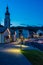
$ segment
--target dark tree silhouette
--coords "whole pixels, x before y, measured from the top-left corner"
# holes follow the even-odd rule
[[[19,39],[22,34],[22,29],[19,29]]]
[[[43,34],[41,33],[39,33],[39,36],[42,36]]]

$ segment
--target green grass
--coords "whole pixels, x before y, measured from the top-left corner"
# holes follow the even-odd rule
[[[22,54],[24,54],[25,57],[26,55],[26,57],[32,64],[33,65],[43,65],[43,52],[35,50],[27,50],[29,51],[25,50],[21,50]]]

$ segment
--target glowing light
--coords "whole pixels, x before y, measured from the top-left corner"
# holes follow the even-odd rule
[[[39,37],[39,35],[38,34],[34,34],[33,37]]]
[[[30,46],[22,45],[22,49],[23,48],[28,48]],[[21,45],[14,45],[20,47]]]
[[[7,49],[2,51],[5,52],[13,54],[15,53],[16,54],[20,54],[20,49]]]
[[[28,48],[30,46],[22,45],[22,48]]]

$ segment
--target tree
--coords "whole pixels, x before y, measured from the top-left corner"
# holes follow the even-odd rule
[[[39,33],[39,36],[42,36],[43,34],[41,33]]]

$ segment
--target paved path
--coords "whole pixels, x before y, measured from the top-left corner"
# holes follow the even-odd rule
[[[15,54],[13,55],[1,52],[0,53],[0,65],[31,65],[31,63],[21,54],[17,55]]]
[[[16,48],[13,45],[11,47],[8,45],[5,44],[5,46],[3,46],[0,48],[0,65],[33,65],[25,58],[25,56],[21,54],[20,49]],[[7,47],[7,48],[6,48]],[[10,47],[10,48],[9,47]],[[12,48],[13,47],[13,48]],[[18,51],[17,50],[18,50]]]

